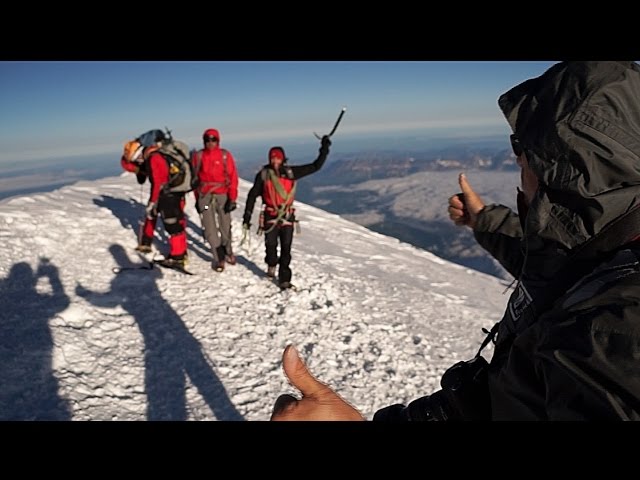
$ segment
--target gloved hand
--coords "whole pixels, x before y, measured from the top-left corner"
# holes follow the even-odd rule
[[[329,136],[325,135],[324,135],[321,140],[321,148],[323,149],[327,149],[331,146],[331,142]]]
[[[155,218],[157,215],[157,204],[154,202],[150,201],[147,205],[145,209],[146,217],[149,219]]]
[[[227,202],[226,200],[224,207],[224,211],[227,213],[229,213],[231,212],[237,208],[237,204],[229,198],[227,198]]]

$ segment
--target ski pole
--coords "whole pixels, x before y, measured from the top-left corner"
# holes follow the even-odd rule
[[[144,265],[129,266],[113,267],[112,270],[113,273],[118,274],[124,271],[147,270],[152,270],[154,267],[154,261],[156,257],[156,253],[154,250],[152,260],[147,260],[148,265],[144,266]]]
[[[118,274],[124,271],[145,270],[152,270],[154,266],[154,262],[148,262],[148,266],[123,267],[113,267],[112,270],[113,273]]]
[[[334,134],[338,127],[344,114],[346,111],[346,107],[343,107],[331,131],[327,136],[330,137]],[[314,132],[314,134],[318,139],[322,139],[321,138],[318,134]]]

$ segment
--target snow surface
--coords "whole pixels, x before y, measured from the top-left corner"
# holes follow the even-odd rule
[[[243,202],[251,185],[241,179],[239,207],[233,214],[234,247],[239,263],[218,274],[211,269],[208,246],[204,242],[191,193],[187,202],[190,277],[167,269],[111,271],[115,267],[146,266],[144,259],[134,251],[139,223],[148,197],[148,184],[141,188],[130,173],[115,177],[82,182],[45,194],[16,197],[0,201],[0,355],[0,419],[145,420],[269,420],[274,401],[280,393],[297,393],[287,382],[280,365],[284,346],[293,342],[317,378],[329,384],[368,418],[382,406],[408,401],[436,390],[442,371],[457,361],[472,358],[484,337],[481,328],[489,328],[500,318],[507,299],[504,281],[446,261],[430,253],[382,235],[314,207],[296,202],[302,233],[294,237],[292,271],[297,291],[281,291],[264,276],[264,244],[253,228],[248,242],[241,246]],[[166,252],[166,236],[159,220],[154,247]],[[257,226],[258,205],[252,223]]]

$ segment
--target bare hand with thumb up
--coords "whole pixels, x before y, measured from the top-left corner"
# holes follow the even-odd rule
[[[311,374],[293,346],[289,345],[285,349],[283,355],[283,369],[290,383],[302,393],[300,401],[291,395],[286,394],[282,395],[276,400],[271,418],[271,420],[278,421],[292,420],[297,421],[326,420],[365,420],[363,416],[329,387],[315,378]]]
[[[485,207],[484,203],[470,185],[464,173],[460,173],[458,180],[462,193],[459,193],[449,198],[449,205],[448,210],[450,219],[458,226],[466,225],[473,229],[476,224],[478,213]]]

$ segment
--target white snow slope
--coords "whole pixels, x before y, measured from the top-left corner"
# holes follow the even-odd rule
[[[240,246],[244,200],[251,184],[241,180],[239,207],[233,214],[234,247],[239,263],[218,274],[213,271],[190,193],[187,202],[190,277],[167,269],[111,271],[114,266],[146,266],[133,249],[148,193],[148,184],[141,189],[129,173],[120,176],[68,186],[50,193],[10,198],[0,203],[0,362],[0,419],[148,420],[268,420],[275,400],[280,393],[295,393],[281,370],[281,354],[287,343],[295,344],[316,376],[333,387],[369,419],[379,407],[408,401],[436,390],[442,371],[457,361],[472,358],[484,337],[480,328],[489,328],[500,318],[506,302],[505,285],[499,279],[467,269],[313,207],[296,203],[303,233],[294,237],[292,271],[297,291],[281,291],[264,276],[264,244],[253,226],[249,244]],[[159,219],[155,245],[162,253],[167,250],[166,235]],[[452,174],[452,192],[457,190],[456,175]],[[258,204],[252,222],[257,226]]]

